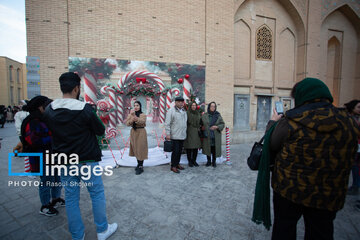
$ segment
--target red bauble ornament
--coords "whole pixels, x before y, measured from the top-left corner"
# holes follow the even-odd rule
[[[179,84],[182,84],[183,83],[183,79],[181,78],[179,78],[178,81]]]
[[[197,110],[201,109],[200,108],[199,104],[198,106],[197,104]]]
[[[189,74],[186,74],[185,77],[185,79],[189,79],[190,75],[189,77]]]

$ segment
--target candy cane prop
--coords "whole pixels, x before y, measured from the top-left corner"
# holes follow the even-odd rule
[[[119,124],[123,123],[123,111],[121,111],[121,108],[120,110],[119,106],[123,106],[123,101],[121,96],[119,95],[117,95],[116,98],[116,102],[118,107],[116,108],[117,118],[117,124]]]
[[[180,90],[177,88],[172,88],[171,92],[172,90],[172,95],[174,95],[176,97],[180,95]]]
[[[166,107],[168,111],[171,107],[172,97],[172,91],[173,90],[169,89],[166,96]]]
[[[230,136],[229,127],[226,127],[226,163],[230,163]]]
[[[120,134],[124,145],[126,145],[123,135],[120,129],[118,129],[118,131]]]
[[[111,108],[111,106],[109,102],[106,100],[102,99],[97,101],[97,106],[100,110],[104,111]]]
[[[115,90],[112,88],[108,86],[103,86],[100,91],[100,92],[104,95],[108,94],[109,98],[109,101],[112,109],[115,110],[110,112],[110,122],[109,126],[110,128],[114,128],[116,127],[116,102],[115,104],[116,99]]]
[[[183,97],[185,101],[190,99],[191,94],[192,90],[192,86],[189,80],[185,79],[183,85]]]
[[[93,104],[96,104],[97,102],[97,90],[96,83],[97,83],[96,79],[92,74],[86,73],[84,75],[84,96],[85,102]]]
[[[119,168],[120,165],[118,164],[111,148],[109,143],[107,139],[106,138],[101,140],[102,145],[104,140],[107,142],[108,149],[109,148],[114,160],[115,164],[116,164],[115,168]]]
[[[109,139],[114,138],[118,135],[117,134],[116,128],[114,128],[108,127],[106,130],[106,138]]]
[[[130,141],[130,135],[126,143],[122,153],[121,154],[121,160],[127,148]]]
[[[29,157],[24,157],[25,167],[25,171],[26,173],[30,173],[31,171],[29,159]]]
[[[133,78],[139,77],[143,77],[148,78],[156,82],[160,89],[160,93],[165,88],[164,84],[162,81],[156,74],[145,71],[133,71],[126,74],[119,80],[117,86],[118,84],[119,89],[122,89],[125,84],[125,82]],[[160,109],[159,107],[160,115],[160,123],[164,123],[165,121],[165,96],[161,94],[160,99]],[[120,108],[120,111],[123,112],[124,108],[123,104],[117,106]]]

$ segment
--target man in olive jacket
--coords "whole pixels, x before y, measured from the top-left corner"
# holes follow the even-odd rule
[[[332,105],[333,99],[328,88],[322,81],[312,78],[306,78],[295,85],[292,91],[292,96],[295,100],[295,108],[286,112],[283,118],[275,112],[268,125],[268,129],[275,121],[279,121],[270,138],[270,149],[276,154],[272,180],[274,211],[274,222],[272,239],[296,239],[296,228],[298,220],[303,216],[305,224],[305,239],[333,239],[333,224],[337,211],[343,208],[347,189],[350,171],[355,155],[357,147],[357,137],[360,133],[359,128],[345,110],[336,108]]]

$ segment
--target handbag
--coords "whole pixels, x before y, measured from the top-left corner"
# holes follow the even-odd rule
[[[173,150],[173,145],[171,140],[169,141],[165,140],[164,143],[164,152],[172,152]]]
[[[261,158],[263,147],[263,142],[265,135],[264,135],[259,142],[255,142],[252,148],[250,155],[247,160],[247,163],[250,169],[253,170],[258,170]]]

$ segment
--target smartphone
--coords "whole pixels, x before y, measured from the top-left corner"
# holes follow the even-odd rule
[[[283,104],[281,101],[276,101],[275,104],[275,108],[277,113],[279,114],[283,114],[284,113]]]

